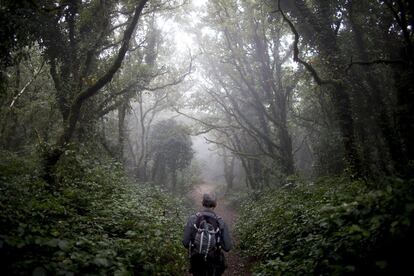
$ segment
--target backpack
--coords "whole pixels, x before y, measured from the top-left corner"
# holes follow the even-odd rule
[[[193,240],[191,248],[192,250],[191,255],[196,255],[203,256],[206,262],[208,257],[214,258],[216,252],[220,245],[220,230],[217,215],[210,213],[204,212],[202,213],[196,213],[197,218],[194,227],[196,232]]]

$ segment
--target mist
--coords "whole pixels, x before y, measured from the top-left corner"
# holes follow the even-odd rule
[[[401,275],[413,270],[410,257],[414,242],[414,185],[414,9],[412,1],[402,0],[307,0],[157,0],[19,1],[5,0],[0,5],[0,255],[4,275],[187,275],[189,270],[229,275]]]

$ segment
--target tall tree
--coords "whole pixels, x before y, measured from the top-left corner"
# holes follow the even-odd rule
[[[283,67],[289,56],[289,49],[282,47],[283,31],[277,24],[271,24],[273,19],[264,4],[244,1],[214,1],[209,4],[209,14],[205,19],[205,24],[217,32],[215,37],[208,36],[200,39],[204,54],[203,64],[210,83],[205,91],[213,101],[217,102],[218,107],[233,124],[238,126],[256,147],[250,145],[249,155],[262,154],[277,164],[283,174],[288,175],[294,173],[294,167],[292,141],[288,126],[289,99],[295,84],[288,78],[289,74]],[[263,175],[265,183],[268,175],[265,163],[256,160],[245,162],[247,168],[248,163],[256,164],[251,167],[261,171],[253,174]],[[228,140],[227,145],[234,152],[240,152]],[[255,152],[251,152],[252,148],[256,148]],[[228,137],[233,136],[227,132]],[[261,170],[257,168],[264,166]]]
[[[56,100],[62,116],[62,132],[53,150],[47,153],[45,159],[45,177],[51,182],[51,171],[63,152],[64,147],[70,142],[76,130],[76,126],[83,113],[83,108],[88,99],[96,95],[106,84],[110,82],[121,66],[128,49],[131,38],[147,0],[138,1],[132,10],[123,5],[118,5],[114,2],[96,1],[88,3],[74,0],[59,4],[45,2],[42,10],[34,10],[35,14],[42,14],[38,39],[44,49],[45,57],[50,66],[50,73],[54,81]],[[130,18],[118,25],[112,25],[113,20],[120,6]],[[125,25],[121,40],[115,43],[115,48],[108,52],[109,40],[112,35],[122,29]],[[45,12],[46,8],[51,11]]]
[[[353,174],[359,176],[372,174],[373,163],[383,170],[390,171],[381,160],[385,158],[387,164],[393,164],[399,173],[406,174],[409,151],[404,137],[411,125],[406,125],[402,131],[400,127],[403,123],[394,124],[391,118],[393,113],[400,119],[400,113],[395,110],[404,110],[404,116],[410,116],[406,109],[398,106],[400,95],[398,88],[392,89],[389,84],[395,81],[388,77],[390,66],[396,75],[402,76],[409,72],[409,60],[395,52],[396,48],[404,49],[403,53],[410,53],[411,41],[407,39],[407,23],[410,19],[408,2],[400,1],[381,1],[365,3],[353,1],[297,1],[275,1],[277,5],[276,11],[281,13],[295,37],[294,59],[308,70],[316,83],[324,87],[331,97],[341,135],[348,167]],[[318,64],[313,64],[305,57],[306,53],[299,53],[299,43],[315,50],[313,56],[318,58]],[[370,70],[377,69],[376,75],[354,68],[358,66],[369,66]],[[410,82],[404,81],[404,91],[410,91]],[[366,89],[370,98],[360,95],[360,89]],[[378,86],[378,72],[385,77],[381,79],[382,87]],[[367,145],[364,137],[370,138],[374,142]],[[404,97],[410,97],[411,93],[404,92]],[[370,113],[374,113],[374,120],[370,119]],[[374,65],[382,65],[381,71]],[[391,89],[391,93],[381,91]],[[397,106],[392,103],[397,99]],[[373,152],[382,157],[375,157]]]

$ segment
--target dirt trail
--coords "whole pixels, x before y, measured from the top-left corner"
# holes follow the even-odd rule
[[[233,242],[233,245],[236,246],[238,242],[235,238],[234,231],[234,224],[237,218],[237,213],[229,204],[225,197],[221,197],[219,196],[215,213],[223,218],[227,225],[228,225]],[[236,275],[249,276],[251,274],[245,266],[244,262],[235,248],[229,252],[225,254],[228,266],[228,267],[223,275],[231,276]],[[216,188],[214,184],[203,183],[194,187],[194,188],[190,194],[191,198],[192,198],[197,209],[201,209],[202,196],[204,193],[215,192]]]

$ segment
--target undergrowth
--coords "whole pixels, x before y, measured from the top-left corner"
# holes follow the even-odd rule
[[[186,253],[180,244],[185,214],[181,202],[158,188],[147,185],[135,183],[125,177],[120,164],[112,160],[95,159],[84,152],[67,151],[58,165],[56,173],[57,184],[51,187],[39,177],[40,173],[39,160],[16,156],[12,154],[3,152],[0,158],[0,259],[3,275],[182,275],[186,265]]]
[[[254,275],[406,275],[405,270],[413,271],[411,264],[412,249],[414,245],[413,237],[414,207],[414,181],[405,181],[398,179],[391,179],[384,182],[380,190],[364,183],[340,178],[326,178],[313,183],[302,183],[292,187],[272,189],[262,193],[258,200],[245,200],[241,208],[241,215],[236,227],[240,241],[240,248],[244,255],[249,257],[256,263]]]

